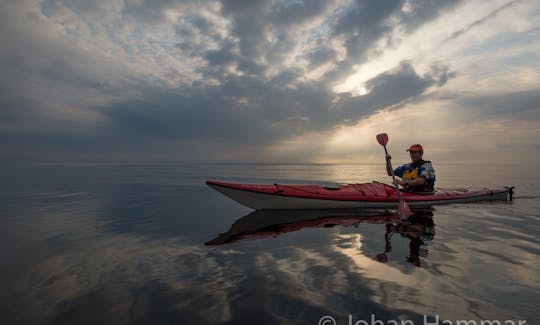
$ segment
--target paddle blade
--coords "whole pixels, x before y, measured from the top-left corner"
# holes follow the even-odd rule
[[[398,209],[399,215],[401,219],[408,219],[412,212],[404,200],[400,200],[398,207]]]
[[[388,142],[388,135],[385,133],[381,133],[376,136],[378,143],[382,145],[382,146],[386,146],[386,145]]]

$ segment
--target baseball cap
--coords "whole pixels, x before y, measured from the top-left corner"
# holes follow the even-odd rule
[[[423,153],[423,147],[419,144],[414,144],[410,146],[410,148],[405,151],[418,151],[422,153]]]

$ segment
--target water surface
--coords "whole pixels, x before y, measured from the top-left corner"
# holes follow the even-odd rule
[[[497,165],[487,166],[437,165],[439,187],[492,187],[506,185],[516,185],[516,198],[513,203],[497,202],[446,205],[420,211],[407,223],[400,223],[392,210],[279,213],[255,212],[232,201],[204,185],[206,178],[248,182],[292,182],[299,183],[388,181],[382,165],[158,164],[154,165],[86,164],[2,165],[0,199],[1,286],[0,297],[3,324],[107,323],[268,324],[318,324],[323,315],[331,317],[339,324],[369,319],[371,315],[382,321],[410,319],[421,325],[424,315],[451,320],[525,320],[532,325],[539,321],[540,284],[539,273],[540,239],[539,178],[531,179],[526,173],[531,167]]]

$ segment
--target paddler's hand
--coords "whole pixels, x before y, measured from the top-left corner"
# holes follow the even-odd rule
[[[402,180],[394,179],[393,182],[394,185],[399,185],[403,186],[405,184]]]
[[[386,160],[389,161],[393,158],[389,155],[386,155]]]

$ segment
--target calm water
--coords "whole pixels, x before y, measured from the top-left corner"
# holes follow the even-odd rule
[[[0,241],[2,249],[0,256],[0,312],[2,324],[121,324],[125,323],[158,324],[290,324],[362,324],[372,317],[383,322],[408,320],[421,325],[426,314],[433,323],[437,314],[441,320],[499,320],[526,320],[528,324],[537,324],[540,319],[540,238],[540,177],[529,178],[535,166],[477,166],[437,165],[438,186],[452,187],[517,186],[514,203],[494,202],[440,206],[420,211],[407,223],[400,223],[393,212],[384,210],[281,213],[255,212],[228,199],[204,185],[205,179],[220,179],[245,182],[364,182],[375,180],[388,182],[383,165],[59,165],[3,165],[0,175]]]

